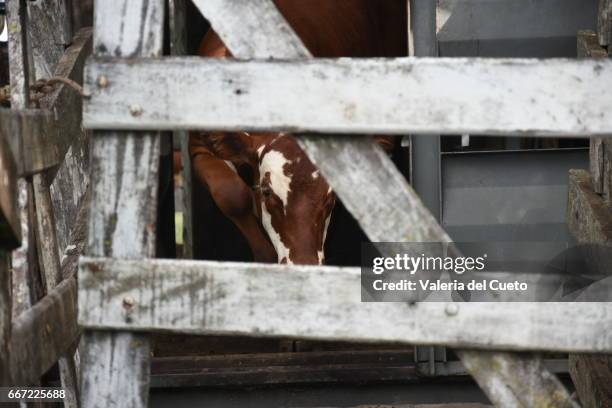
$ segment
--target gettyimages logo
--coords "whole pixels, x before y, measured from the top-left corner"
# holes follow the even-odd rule
[[[405,254],[396,254],[395,257],[377,257],[373,259],[372,266],[372,272],[375,274],[381,274],[388,270],[403,270],[413,275],[418,271],[442,271],[453,272],[457,274],[474,271],[481,271],[485,269],[485,262],[487,254],[474,258],[472,257],[458,257],[426,256],[424,253],[417,257]]]
[[[405,302],[428,301],[527,301],[531,302],[564,301],[610,301],[612,297],[612,280],[609,276],[612,264],[612,247],[597,245],[572,245],[556,242],[497,242],[493,243],[375,243],[362,245],[362,301],[398,301]]]

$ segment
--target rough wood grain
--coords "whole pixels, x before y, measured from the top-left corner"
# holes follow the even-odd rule
[[[252,58],[248,50],[257,47],[270,47],[271,55],[286,58],[296,58],[300,56],[298,51],[300,47],[292,37],[283,33],[291,30],[270,1],[258,0],[258,3],[264,3],[262,7],[250,9],[248,13],[244,13],[246,0],[241,2],[232,2],[233,5],[243,5],[242,9],[230,10],[236,15],[231,26],[224,28],[221,37],[225,44],[235,44],[236,49],[229,47],[234,55],[241,58]],[[523,392],[525,387],[517,388],[512,386],[515,379],[507,378],[508,373],[498,370],[491,365],[492,359],[496,355],[482,355],[465,353],[458,351],[459,356],[462,360],[471,364],[483,366],[482,368],[471,370],[471,374],[477,379],[491,400],[500,406],[521,406],[521,397],[514,395],[499,395],[497,389],[486,382],[488,378],[493,378],[497,384],[510,384],[510,388],[517,393]],[[556,395],[564,396],[568,403],[557,404],[551,395],[544,395],[533,389],[529,390],[529,396],[533,401],[538,397],[536,406],[566,406],[572,404],[567,392],[554,376],[538,365],[535,359],[528,363],[530,370],[530,375],[520,378],[524,385],[532,381],[544,381],[548,383],[549,387],[556,390]],[[363,229],[372,241],[384,240],[397,241],[402,240],[401,236],[397,238],[394,234],[395,228],[388,231],[380,231],[375,220]],[[206,3],[212,10],[204,10],[207,18],[212,21],[214,27],[218,16],[227,13],[228,2],[217,1],[212,8],[210,1]],[[263,26],[275,28],[274,32],[260,42],[253,42],[253,32]],[[351,157],[351,162],[363,163],[361,175],[377,169],[361,156]],[[241,14],[255,14],[259,24],[254,27],[249,27],[242,24]],[[391,202],[375,196],[370,196],[363,203],[363,207],[379,208],[378,201]],[[437,232],[437,241],[445,241],[447,236],[439,225],[435,223],[432,228]],[[516,361],[513,356],[500,354],[499,358],[510,364]],[[393,190],[395,186],[387,183],[387,179],[380,178],[379,183],[388,185],[389,191]],[[321,165],[320,161],[310,155],[316,165]],[[339,183],[331,182],[332,187],[337,189]],[[376,152],[376,148],[373,143],[369,150]],[[198,1],[197,5],[204,8],[203,1]],[[333,173],[323,172],[327,179]],[[339,193],[340,197],[346,205],[347,200]],[[377,231],[384,232],[382,237],[377,236]],[[264,21],[270,21],[276,24],[263,24]],[[341,166],[340,160],[331,159]],[[229,19],[218,19],[230,23]],[[244,54],[238,50],[245,50]]]
[[[36,109],[22,109],[18,110],[8,109],[0,109],[0,131],[7,140],[13,139],[14,153],[19,166],[19,176],[30,175],[60,164],[59,150],[57,145],[58,133],[53,116],[50,112]]]
[[[308,131],[338,133],[383,133],[388,134],[421,133],[562,136],[573,137],[611,134],[612,124],[605,117],[603,107],[612,103],[612,97],[601,84],[612,79],[612,60],[581,60],[427,59],[404,58],[388,60],[369,60],[357,59],[285,61],[239,61],[182,57],[150,60],[99,60],[87,67],[85,81],[92,98],[85,103],[84,118],[85,126],[93,128],[136,129],[183,129]],[[100,90],[95,83],[102,74],[108,78],[109,86]]]
[[[32,182],[34,190],[36,211],[36,232],[40,267],[44,278],[47,295],[53,291],[62,280],[61,263],[57,238],[55,216],[51,199],[48,179],[46,173],[39,173],[32,176]],[[66,353],[57,355],[62,387],[69,391],[69,395],[64,400],[64,407],[69,408],[78,407],[78,388],[75,363],[73,354],[69,349]],[[66,337],[66,341],[74,341],[76,337]],[[66,317],[74,319],[74,314]],[[43,351],[47,348],[43,346]]]
[[[59,84],[53,91],[40,100],[41,108],[50,110],[55,120],[58,131],[56,143],[59,147],[58,152],[61,161],[74,141],[75,137],[83,132],[81,127],[82,111],[82,97],[73,89],[65,84]],[[77,83],[82,83],[83,70],[86,58],[91,54],[92,46],[92,28],[86,28],[79,31],[74,38],[71,46],[63,54],[53,72],[53,76],[71,79]]]
[[[597,21],[598,32],[599,44],[603,46],[609,46],[612,39],[612,1],[608,0],[599,0],[598,15],[598,23]]]
[[[10,356],[11,360],[12,384],[16,385],[25,386],[33,384],[73,345],[79,334],[79,329],[76,323],[77,291],[76,279],[72,277],[62,282],[35,305],[17,318],[13,324]]]
[[[21,242],[21,225],[19,215],[17,181],[17,166],[11,149],[7,141],[5,134],[0,129],[0,176],[0,210],[0,247],[4,250],[8,250],[13,249],[19,246]]]
[[[87,253],[98,256],[106,255],[121,258],[141,258],[153,256],[155,249],[155,225],[159,155],[159,133],[135,133],[105,132],[94,132],[91,165],[92,205],[89,220],[89,237]],[[136,408],[148,407],[149,368],[150,343],[148,336],[130,333],[89,331],[83,335],[81,406],[86,407],[130,406]],[[164,12],[164,2],[160,0],[124,0],[117,2],[96,1],[94,11],[94,53],[99,56],[106,55],[125,57],[153,57],[161,55]]]
[[[589,155],[590,171],[593,187],[595,192],[602,194],[604,179],[603,175],[604,159],[604,147],[602,138],[591,138],[590,141]],[[591,30],[579,30],[577,36],[577,54],[578,58],[607,58],[608,55],[607,50],[601,47],[598,42],[597,33]]]
[[[574,355],[570,354],[569,359],[570,369],[570,373],[583,408],[602,408],[612,406],[612,355],[606,355],[599,356],[593,355]]]
[[[6,3],[7,25],[9,39],[8,43],[9,49],[9,64],[11,99],[11,107],[14,109],[24,109],[29,106],[30,64],[28,56],[28,40],[25,28],[27,19],[26,4],[25,0],[13,0]],[[15,158],[21,158],[22,145],[20,138],[15,137],[8,140]],[[16,160],[18,168],[18,173],[21,174],[23,169],[21,160]]]
[[[571,170],[569,174],[569,199],[567,216],[569,228],[578,242],[583,243],[598,243],[604,245],[612,245],[612,212],[601,196],[594,191],[588,173],[582,170]],[[601,356],[570,354],[570,373],[583,407],[591,408],[612,406],[612,366],[610,362],[610,356]]]
[[[533,350],[589,350],[602,352],[612,350],[612,340],[605,323],[612,315],[612,305],[593,303],[461,303],[458,315],[446,315],[444,302],[433,302],[411,305],[399,302],[381,303],[361,303],[360,268],[294,266],[209,262],[205,261],[137,260],[122,261],[100,258],[81,259],[80,271],[79,324],[89,328],[149,331],[169,331],[199,334],[241,334],[257,336],[278,336],[377,342],[395,342],[413,344],[442,344],[489,349]]]
[[[581,170],[570,170],[569,175],[569,194],[567,214],[567,222],[570,230],[578,242],[583,243],[597,243],[607,245],[612,245],[612,211],[606,204],[600,195],[596,194],[593,189],[590,180],[588,172]]]
[[[66,14],[65,0],[41,0],[37,1],[28,1],[28,32],[31,42],[31,49],[33,62],[32,66],[35,79],[47,78],[50,77],[64,50],[64,46],[70,43],[71,38],[71,34],[65,31],[66,25],[66,21],[70,21],[70,16]]]
[[[291,384],[351,384],[369,382],[409,382],[417,379],[413,354],[412,350],[399,351],[394,350],[370,351],[339,351],[242,354],[199,357],[184,357],[154,358],[151,365],[152,387],[237,386],[253,386]]]
[[[460,357],[467,370],[472,373],[489,371],[497,373],[497,376],[478,376],[474,378],[483,390],[487,390],[488,397],[493,401],[512,401],[512,404],[495,404],[502,407],[510,406],[525,407],[569,407],[579,408],[578,404],[570,398],[564,387],[554,374],[550,373],[545,367],[541,358],[527,355],[512,355],[508,353],[465,351],[460,351]],[[499,378],[504,378],[503,382],[499,382]],[[533,373],[540,370],[539,374]],[[482,358],[486,356],[490,358]]]
[[[61,164],[50,171],[52,179],[51,190],[51,197],[56,221],[57,239],[60,253],[64,251],[69,244],[70,234],[74,224],[80,204],[89,183],[89,150],[90,133],[83,130],[81,125],[82,111],[81,97],[76,91],[61,83],[55,90],[40,101],[42,107],[53,112],[57,124],[58,134],[59,156],[61,160]],[[54,75],[72,79],[78,83],[82,83],[82,75],[85,58],[91,53],[92,45],[92,35],[90,27],[79,31],[57,65]]]

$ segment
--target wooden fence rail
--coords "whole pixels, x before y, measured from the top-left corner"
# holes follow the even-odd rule
[[[257,336],[292,337],[349,341],[371,341],[416,344],[446,344],[450,346],[491,349],[612,352],[612,335],[606,326],[612,317],[612,305],[605,303],[460,303],[451,308],[444,302],[435,302],[411,304],[401,302],[383,303],[361,303],[360,268],[251,264],[221,262],[154,260],[143,261],[115,260],[104,258],[82,258],[80,268],[79,324],[87,328],[139,331],[164,331],[197,334],[239,334]]]
[[[188,129],[273,131],[390,134],[426,133],[574,137],[612,134],[612,125],[603,108],[612,104],[612,95],[600,84],[612,80],[612,60],[597,60],[443,59],[404,58],[389,60],[368,60],[358,59],[283,61],[236,61],[182,57],[178,58],[123,60],[96,60],[89,64],[86,73],[87,90],[93,97],[85,103],[84,126],[99,129]]]

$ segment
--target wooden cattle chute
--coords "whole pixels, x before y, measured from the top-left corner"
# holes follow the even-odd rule
[[[88,157],[88,139],[81,127],[81,97],[71,85],[81,80],[85,58],[91,53],[92,29],[80,29],[73,37],[67,4],[61,1],[37,2],[9,0],[7,6],[9,45],[11,109],[0,109],[0,173],[4,181],[0,184],[0,331],[0,385],[5,386],[30,386],[40,384],[40,379],[54,364],[58,363],[62,385],[69,393],[63,404],[69,407],[78,407],[78,366],[75,361],[75,352],[80,333],[77,323],[77,290],[76,279],[77,259],[82,249],[87,217]],[[43,92],[33,93],[34,81],[54,77],[55,84],[48,82]],[[19,292],[23,289],[27,292],[23,297]],[[9,269],[11,255],[14,261]],[[11,282],[15,293],[11,294]],[[11,254],[8,250],[18,248]]]
[[[304,61],[311,56],[269,0],[194,0],[234,56],[250,61],[198,61],[176,57],[161,60],[164,4],[162,0],[124,0],[118,3],[98,2],[95,9],[94,57],[85,71],[86,90],[92,97],[84,106],[84,122],[94,130],[92,166],[92,201],[87,254],[80,264],[79,322],[84,328],[82,405],[89,407],[123,406],[146,407],[148,398],[150,346],[148,331],[261,336],[453,345],[466,368],[495,405],[506,407],[558,407],[577,406],[564,387],[535,354],[513,354],[519,350],[552,350],[572,352],[612,352],[612,336],[605,329],[612,316],[612,305],[592,303],[506,304],[461,304],[456,308],[443,303],[403,304],[361,304],[358,269],[152,260],[155,244],[154,226],[160,129],[274,129],[345,133],[459,133],[549,136],[600,136],[612,133],[612,123],[604,117],[612,96],[598,87],[612,78],[612,64],[608,61],[435,60],[355,61],[349,60]],[[451,241],[382,150],[369,139],[336,135],[301,135],[298,141],[372,241]],[[330,97],[329,105],[301,87],[309,83]],[[467,93],[444,76],[474,84]],[[419,94],[410,96],[402,83],[412,84]],[[309,112],[287,110],[287,103],[293,103]],[[483,74],[488,80],[481,87],[477,80]]]

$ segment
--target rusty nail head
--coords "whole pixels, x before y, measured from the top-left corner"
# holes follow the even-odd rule
[[[134,299],[130,296],[127,296],[123,298],[123,306],[126,308],[131,308],[134,304],[135,303]]]
[[[103,88],[104,88],[108,86],[108,79],[106,75],[102,74],[103,75],[99,75],[97,79],[97,83],[98,87]]]
[[[132,116],[136,117],[141,115],[142,113],[142,108],[137,104],[132,104],[131,106],[130,104],[129,110]]]

